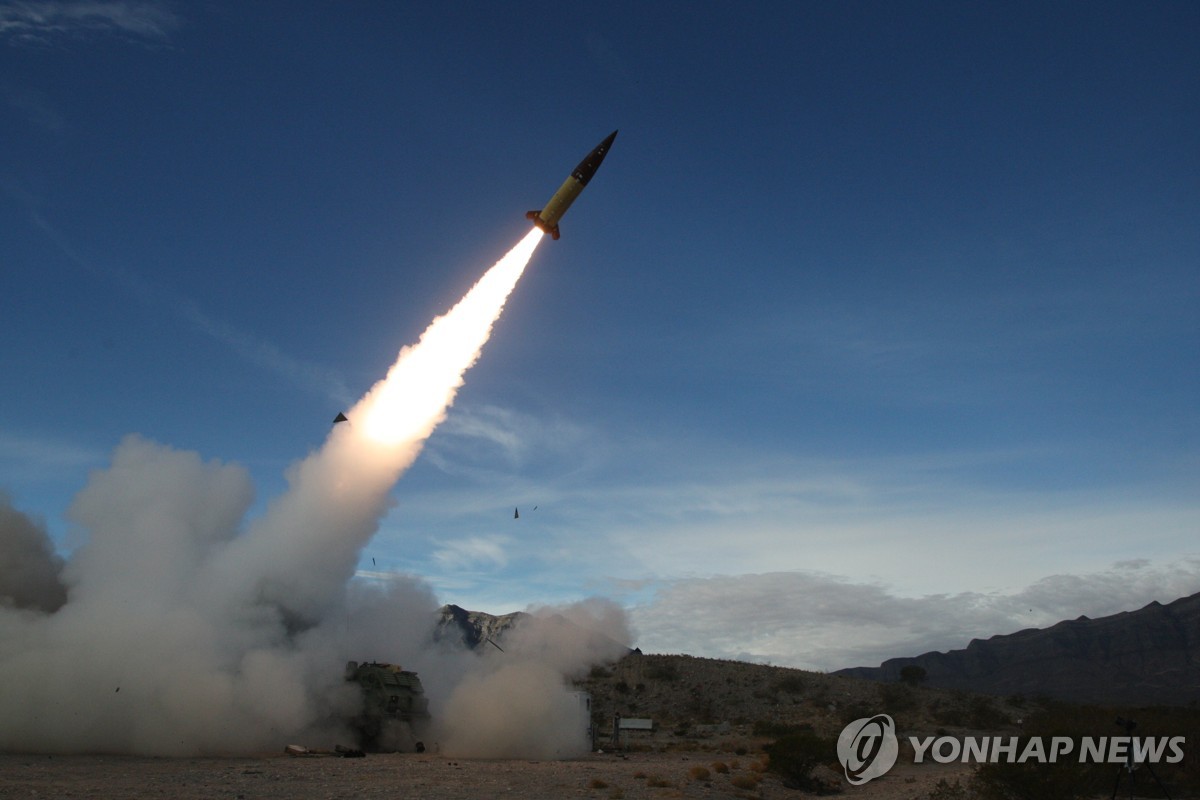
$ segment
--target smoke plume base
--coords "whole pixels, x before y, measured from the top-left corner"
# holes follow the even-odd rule
[[[519,744],[529,732],[505,727],[538,701],[547,714],[561,705],[565,675],[585,668],[558,652],[584,652],[546,640],[526,657],[519,648],[502,666],[462,650],[448,653],[429,646],[437,605],[428,586],[416,578],[400,578],[379,589],[351,581],[356,561],[390,502],[388,492],[451,406],[465,370],[472,365],[542,234],[535,229],[414,345],[403,350],[388,375],[348,413],[362,424],[335,426],[323,447],[288,470],[289,489],[254,523],[243,523],[254,494],[247,470],[130,435],[117,446],[109,468],[95,472],[68,511],[71,522],[87,536],[66,563],[56,557],[43,528],[4,502],[0,504],[0,720],[0,750],[42,752],[97,752],[175,755],[275,751],[288,741],[346,741],[343,723],[357,711],[358,691],[342,681],[347,660],[383,660],[423,672],[435,715],[442,708],[446,750],[469,754],[501,738],[512,755],[545,755],[539,743]],[[495,716],[487,741],[478,741],[454,710],[487,708],[524,695],[501,688],[511,683],[529,696]]]

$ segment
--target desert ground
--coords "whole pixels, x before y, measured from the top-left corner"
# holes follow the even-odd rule
[[[595,798],[599,800],[644,800],[664,798],[800,798],[807,794],[784,787],[777,776],[763,772],[754,757],[708,752],[643,753],[621,754],[596,753],[574,760],[552,761],[451,759],[435,754],[373,754],[363,758],[306,757],[266,754],[256,757],[196,758],[179,759],[112,756],[0,754],[0,798],[71,798],[211,800],[368,800],[372,798],[416,797],[434,800],[504,798]],[[899,764],[888,774],[860,787],[847,786],[841,797],[880,800],[925,800],[941,780],[967,782],[970,768],[958,766]]]
[[[835,738],[847,720],[886,709],[879,684],[775,667],[679,656],[631,656],[608,668],[598,669],[580,686],[594,696],[595,720],[611,720],[614,714],[654,719],[656,729],[650,734],[632,733],[614,753],[602,724],[598,732],[598,752],[572,760],[496,760],[449,757],[439,752],[370,754],[363,758],[292,757],[280,749],[250,757],[160,758],[108,755],[0,754],[0,798],[165,798],[217,800],[312,800],[410,797],[446,800],[453,798],[591,798],[598,800],[656,798],[799,798],[806,793],[785,787],[778,774],[767,771],[763,747],[775,737],[754,731],[764,725],[809,730]],[[915,765],[903,757],[888,774],[857,788],[844,783],[842,797],[884,800],[926,800],[939,782],[968,784],[970,766]],[[961,700],[933,690],[914,690],[917,701],[907,717],[922,722],[912,730],[930,730],[943,723],[929,715],[959,708]],[[837,781],[836,759],[832,751],[825,777]]]

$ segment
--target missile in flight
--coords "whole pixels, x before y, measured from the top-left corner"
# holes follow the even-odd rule
[[[602,162],[616,137],[618,131],[614,131],[583,159],[542,209],[527,211],[526,218],[532,220],[535,225],[550,235],[556,241],[560,236],[558,222],[591,179]]]

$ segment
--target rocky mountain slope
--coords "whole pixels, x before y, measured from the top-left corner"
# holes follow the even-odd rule
[[[489,642],[498,643],[507,632],[520,624],[531,615],[524,612],[514,612],[498,616],[476,611],[469,611],[453,604],[446,604],[439,609],[437,625],[434,632],[434,639],[438,641],[461,642],[469,648],[474,649]]]
[[[1113,705],[1186,705],[1200,701],[1200,593],[1165,604],[1153,602],[1139,610],[1096,619],[1084,617],[1059,623],[1045,629],[1032,629],[970,642],[965,649],[927,653],[913,657],[889,659],[878,667],[856,667],[834,673],[880,681],[898,681],[902,669],[911,665],[924,669],[927,686],[1004,696],[1019,695],[1043,695],[1074,702]]]

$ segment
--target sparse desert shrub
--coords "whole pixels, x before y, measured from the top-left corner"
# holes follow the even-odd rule
[[[869,718],[878,713],[875,709],[873,703],[869,703],[859,700],[855,700],[839,707],[838,712],[841,720],[843,724],[848,724],[858,719]]]
[[[647,774],[641,771],[633,773],[633,778],[639,780],[647,778]]]
[[[774,688],[778,691],[793,694],[799,694],[803,692],[806,687],[806,682],[802,676],[797,674],[793,675],[789,675],[781,679],[776,683]]]
[[[917,665],[910,664],[902,668],[899,673],[899,679],[903,683],[914,687],[925,681],[927,677],[927,671],[923,668]]]
[[[1054,763],[1038,763],[1034,761],[1023,763],[995,763],[983,764],[978,767],[971,785],[982,800],[1080,800],[1101,794],[1108,788],[1107,769],[1104,774],[1105,780],[1101,780],[1101,773],[1092,765],[1079,763],[1070,759],[1061,759]]]
[[[805,790],[813,790],[821,788],[812,778],[812,770],[818,765],[837,760],[836,740],[811,733],[787,735],[766,747],[769,758],[768,768],[779,775],[787,787]]]
[[[760,776],[754,775],[736,775],[731,780],[731,784],[737,788],[747,790],[752,790],[756,788],[761,780]]]
[[[697,718],[701,724],[712,724],[716,722],[716,717],[714,711],[714,701],[712,697],[707,695],[694,695],[687,705],[687,710]]]
[[[813,725],[807,723],[795,724],[784,723],[767,720],[758,720],[753,724],[752,731],[754,736],[773,737],[778,738],[794,734],[805,733],[813,733]]]
[[[907,684],[879,684],[880,700],[885,713],[894,716],[910,711],[916,708],[918,704],[916,692]]]
[[[1055,764],[1027,763],[981,765],[972,785],[984,800],[1017,797],[1039,800],[1057,795],[1066,798],[1090,794],[1110,796],[1119,765],[1108,763],[1078,763],[1077,759],[1065,758]],[[1116,718],[1130,713],[1130,709],[1077,705],[1042,699],[1037,702],[1041,707],[1027,718],[1022,727],[1026,735],[1042,737],[1067,736],[1075,740],[1075,753],[1080,751],[1080,738],[1116,735],[1125,732],[1114,724]],[[1134,736],[1163,737],[1184,736],[1188,745],[1200,739],[1200,709],[1151,707],[1137,709]],[[1178,763],[1153,763],[1154,772],[1172,797],[1200,796],[1200,761],[1185,749],[1185,757]],[[1149,797],[1164,796],[1156,780],[1139,768],[1136,772],[1136,791]],[[1124,774],[1117,796],[1124,796],[1130,791],[1129,774]],[[1021,749],[1025,746],[1025,738],[1021,737]],[[1028,788],[1045,784],[1047,788]]]
[[[950,693],[949,697],[946,701],[938,700],[930,704],[929,710],[935,721],[944,726],[961,727],[966,726],[969,720],[968,709],[969,701],[967,695],[959,690]]]
[[[711,774],[709,770],[702,766],[694,766],[689,770],[689,774],[693,780],[702,781],[707,781],[711,779]]]
[[[953,784],[948,783],[945,778],[941,778],[938,782],[928,794],[928,800],[969,800],[972,796],[968,789],[962,786],[957,779]]]
[[[724,739],[717,745],[716,750],[719,752],[735,752],[739,749],[745,750],[747,747],[747,742],[742,739]]]
[[[972,699],[969,708],[969,722],[972,727],[983,730],[1001,727],[1009,723],[1009,719],[995,704],[991,698],[979,696]]]
[[[604,781],[598,778],[592,778],[588,784],[588,788],[593,789],[601,789],[608,788],[608,784]]]
[[[666,682],[673,682],[679,679],[679,671],[677,666],[673,662],[667,661],[660,661],[647,665],[645,672],[646,677],[652,680],[656,680]]]
[[[669,781],[659,776],[652,776],[647,779],[647,786],[651,788],[673,788],[673,784]]]
[[[623,800],[624,796],[624,792],[621,788],[617,787],[609,794],[609,800]]]
[[[714,772],[721,774],[728,774],[731,768],[726,763],[718,761],[719,762],[713,762],[711,766]]]

